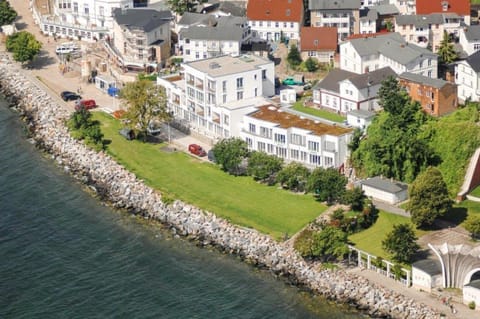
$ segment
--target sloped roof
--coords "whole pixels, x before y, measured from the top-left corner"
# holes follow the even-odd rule
[[[467,57],[466,61],[471,67],[475,72],[479,73],[480,71],[480,51],[478,51]]]
[[[350,111],[349,112],[348,110],[347,115],[351,115],[356,117],[359,118],[366,119],[373,118],[376,114],[376,113],[371,111],[359,109],[355,109]]]
[[[471,42],[474,41],[479,41],[480,39],[480,25],[473,25],[465,27],[465,36],[467,40]]]
[[[359,9],[361,6],[361,1],[359,0],[309,0],[309,10],[325,10],[348,9]]]
[[[303,15],[303,0],[249,0],[247,6],[247,16],[249,20],[258,21],[278,21],[297,22],[301,22]]]
[[[352,76],[347,79],[349,81],[358,89],[363,89],[372,86],[378,85],[391,76],[396,76],[396,73],[389,67],[383,67],[385,68],[378,69],[368,73],[360,74],[356,74]]]
[[[204,40],[234,41],[241,41],[243,34],[243,29],[239,27],[235,26],[225,26],[221,27],[207,26],[190,26],[192,27],[185,28],[180,31],[181,37],[185,39]]]
[[[217,22],[216,21],[215,16],[207,14],[196,13],[192,12],[185,12],[180,19],[178,23],[180,25],[186,25],[188,26],[201,24],[206,25],[212,25]]]
[[[347,79],[352,76],[356,74],[355,73],[340,69],[334,69],[329,72],[325,78],[314,86],[313,90],[323,89],[334,92],[339,92],[339,82],[343,80]]]
[[[378,4],[375,6],[375,10],[377,11],[379,15],[395,15],[399,14],[399,11],[397,7],[393,4],[387,3],[383,3],[385,4]]]
[[[480,280],[474,280],[469,283],[464,286],[475,288],[478,289],[480,289]]]
[[[442,79],[432,78],[418,74],[407,72],[405,72],[399,75],[400,80],[401,79],[408,80],[406,81],[414,82],[440,89],[444,86],[450,82],[446,81]]]
[[[364,185],[384,191],[392,194],[400,192],[408,189],[408,185],[404,183],[396,181],[390,181],[389,179],[385,179],[378,176],[377,177],[369,178],[361,181],[360,184]]]
[[[336,27],[301,27],[300,34],[301,41],[300,44],[301,51],[321,51],[330,50],[336,51],[337,47],[338,39],[338,33]]]
[[[367,7],[365,8],[360,10],[360,20],[377,20],[378,18],[378,14],[377,10]]]
[[[413,263],[411,268],[416,268],[432,276],[438,275],[442,274],[442,270],[440,261],[438,260],[429,259],[425,259]]]
[[[470,15],[470,0],[416,0],[416,13],[419,14],[442,13],[443,12],[456,13],[462,15]],[[448,5],[447,10],[443,11],[443,4],[445,1]]]
[[[422,15],[399,15],[395,17],[395,20],[396,24],[401,25],[413,25],[417,27],[427,27],[431,24],[443,24],[444,20],[442,14],[438,13],[432,13],[434,14]]]
[[[159,11],[146,8],[123,9],[119,8],[114,8],[113,14],[115,21],[120,25],[126,26],[128,28],[140,28],[145,32],[149,32],[162,25],[171,21],[173,17],[170,11]]]

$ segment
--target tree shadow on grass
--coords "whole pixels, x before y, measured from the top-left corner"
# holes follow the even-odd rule
[[[467,218],[468,212],[467,208],[461,207],[452,207],[441,219],[441,220],[452,223],[456,226],[460,225]]]

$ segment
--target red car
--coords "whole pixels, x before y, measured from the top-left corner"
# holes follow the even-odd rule
[[[188,148],[189,152],[200,157],[206,156],[206,151],[200,146],[196,144],[190,144]]]
[[[83,108],[87,110],[97,107],[95,100],[91,99],[89,100],[77,100],[75,103],[75,110],[79,110]]]

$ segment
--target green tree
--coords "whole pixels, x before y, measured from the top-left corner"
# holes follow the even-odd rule
[[[464,227],[471,235],[473,239],[480,237],[480,216],[476,215],[469,215],[464,223]]]
[[[35,39],[34,35],[26,31],[22,31],[7,37],[6,43],[6,47],[8,51],[13,52],[13,57],[15,61],[23,63],[33,60],[40,51],[42,46],[40,42]]]
[[[309,177],[307,184],[307,191],[314,193],[314,196],[320,201],[326,201],[330,204],[339,201],[342,197],[346,190],[347,178],[338,172],[338,170],[331,168],[324,169],[319,167],[313,170]]]
[[[363,190],[359,187],[354,187],[353,189],[349,189],[344,192],[341,202],[350,206],[352,210],[361,212],[363,210],[364,202],[364,201],[366,197],[364,194]]]
[[[429,167],[425,172],[421,173],[411,185],[409,189],[409,194],[410,200],[408,204],[408,210],[410,211],[412,221],[417,227],[424,228],[432,225],[436,218],[443,216],[452,206],[452,201],[449,197],[447,186],[440,171],[434,167]]]
[[[92,119],[92,114],[83,107],[72,114],[67,122],[67,125],[73,138],[84,140],[86,144],[92,146],[94,149],[99,150],[104,148],[103,138],[104,136],[101,130],[99,122]]]
[[[170,120],[170,115],[167,111],[167,102],[164,88],[163,88],[148,80],[145,79],[127,83],[120,91],[120,97],[128,106],[125,116],[130,122],[131,128],[139,130],[145,141],[147,137],[147,131],[149,124],[155,121],[161,122]]]
[[[13,22],[14,22],[17,17],[17,13],[10,5],[8,1],[4,0],[0,1],[0,26],[11,24]]]
[[[455,50],[453,43],[451,43],[449,34],[445,31],[444,30],[443,38],[439,46],[438,51],[437,53],[439,57],[440,63],[446,64],[450,64],[458,58],[458,54]]]
[[[167,3],[171,10],[180,16],[184,14],[186,12],[195,12],[198,5],[207,1],[208,0],[168,0]]]
[[[256,151],[251,153],[248,160],[247,173],[252,176],[255,180],[264,182],[268,180],[271,185],[274,181],[274,175],[282,169],[283,159],[280,158],[273,155],[269,155],[264,152],[258,152]]]
[[[305,62],[305,68],[306,68],[308,72],[315,72],[318,68],[318,61],[315,59],[311,57],[309,57]]]
[[[233,175],[241,175],[242,171],[240,166],[243,161],[248,155],[248,147],[247,143],[243,140],[235,137],[230,138],[221,140],[215,144],[212,150],[216,160],[216,163],[220,165],[223,170]]]
[[[303,192],[306,190],[306,186],[310,172],[307,168],[299,163],[295,162],[292,162],[287,165],[283,167],[283,168],[277,175],[277,182],[283,187],[292,191],[297,192]]]
[[[299,50],[298,49],[296,45],[291,45],[290,48],[289,52],[287,56],[287,60],[291,67],[295,68],[300,65],[302,61]]]
[[[348,145],[350,152],[353,152],[357,150],[360,144],[361,139],[363,135],[363,131],[359,128],[355,128],[353,133],[352,138],[349,144]]]
[[[311,251],[313,257],[319,257],[322,259],[327,261],[332,259],[342,259],[349,251],[347,246],[348,238],[347,234],[341,230],[335,227],[327,226],[321,231],[313,234]]]
[[[309,229],[303,229],[296,237],[294,242],[294,246],[295,250],[297,250],[302,257],[312,257],[313,255],[312,249],[313,235],[313,231]]]
[[[382,242],[382,246],[385,251],[391,254],[394,260],[401,263],[409,263],[414,255],[418,250],[419,246],[416,242],[417,238],[413,229],[411,225],[407,224],[398,224],[393,226],[393,230],[387,234],[385,238]]]
[[[379,105],[382,106],[385,111],[395,116],[401,114],[406,104],[409,99],[408,95],[401,87],[397,79],[393,76],[389,76],[386,80],[382,81],[382,84],[378,92]]]

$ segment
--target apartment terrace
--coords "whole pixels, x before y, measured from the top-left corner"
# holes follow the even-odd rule
[[[310,131],[315,134],[320,136],[323,135],[329,135],[340,136],[352,132],[352,129],[342,127],[335,125],[331,125],[308,119],[284,111],[278,107],[271,105],[265,105],[258,108],[258,110],[250,114],[250,117],[269,122],[276,123],[282,128],[287,129],[293,127]]]

